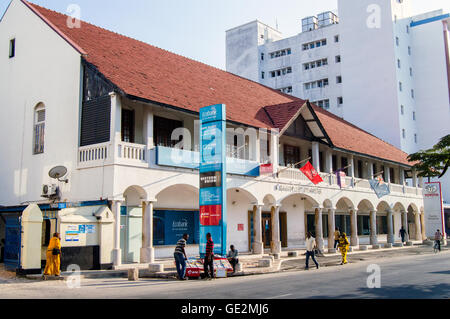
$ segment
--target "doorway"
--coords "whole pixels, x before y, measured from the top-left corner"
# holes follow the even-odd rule
[[[284,248],[288,247],[287,230],[287,213],[285,212],[280,212],[279,217],[280,230],[280,234],[281,246]]]
[[[269,248],[271,247],[272,235],[272,214],[270,213],[262,213],[262,220],[261,218],[262,226],[262,241],[264,245],[264,248]]]

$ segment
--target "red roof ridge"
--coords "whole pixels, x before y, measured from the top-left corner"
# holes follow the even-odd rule
[[[408,154],[400,149],[396,146],[371,133],[366,131],[365,130],[361,128],[330,112],[321,108],[318,106],[314,104],[310,103],[313,107],[314,111],[318,111],[339,121],[346,125],[350,126],[377,139],[389,145],[398,149],[404,153],[408,155]]]
[[[204,62],[188,57],[182,55],[171,51],[148,43],[130,36],[119,33],[94,24],[80,19],[81,22],[89,25],[117,35],[140,43],[180,57],[186,59],[199,63],[210,68],[213,68],[219,71],[247,81],[252,83],[256,85],[262,86],[274,91],[286,97],[297,99],[299,99],[291,95],[284,93],[260,83],[248,79],[233,73],[211,65],[207,64]],[[69,16],[63,13],[38,5],[26,0],[20,0],[23,2],[33,7],[37,10],[42,9],[50,11],[54,13],[69,17]],[[61,33],[67,41],[73,42],[69,36],[68,36],[57,27],[53,25],[50,21],[40,14],[44,20]],[[88,54],[85,51],[84,54]],[[80,47],[83,51],[84,50]]]

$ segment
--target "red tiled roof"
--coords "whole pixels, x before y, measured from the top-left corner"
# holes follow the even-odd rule
[[[126,94],[196,112],[204,106],[222,103],[227,105],[227,119],[250,126],[282,129],[298,111],[305,101],[224,71],[116,33],[112,32],[82,21],[81,28],[68,28],[66,15],[21,0],[81,54],[85,60],[97,67],[100,72]],[[387,143],[322,109],[313,107],[327,133],[336,147],[377,157],[409,165],[406,159],[407,154]]]

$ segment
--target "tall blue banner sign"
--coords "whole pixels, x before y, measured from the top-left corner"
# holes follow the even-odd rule
[[[227,247],[226,240],[227,231],[226,214],[226,108],[224,104],[220,104],[200,108],[200,191],[199,202],[200,214],[199,218],[200,226],[200,240],[199,244],[200,256],[204,258],[206,247],[206,234],[211,233],[214,244],[214,253],[218,255],[225,256]]]

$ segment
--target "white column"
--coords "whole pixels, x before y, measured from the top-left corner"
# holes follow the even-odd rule
[[[405,211],[401,211],[402,225],[405,230],[409,233],[408,225],[407,216],[407,212]],[[407,238],[409,238],[409,234],[408,234]]]
[[[392,243],[392,245],[395,241],[395,239],[393,231],[394,231],[393,226],[393,215],[394,213],[392,209],[388,209],[387,212],[387,225],[388,229],[387,240],[388,243]]]
[[[415,239],[420,241],[423,240],[422,237],[421,223],[420,218],[420,213],[417,212],[414,214],[415,218],[415,225],[416,235]]]
[[[254,210],[255,212],[254,217],[254,221],[253,225],[254,231],[253,252],[255,254],[262,254],[264,250],[262,240],[262,209],[263,205],[256,205]]]
[[[272,253],[281,253],[280,229],[279,218],[280,204],[271,208],[273,209],[272,224],[272,236],[271,249]]]
[[[279,162],[279,138],[278,134],[279,134],[277,130],[271,130],[271,136],[270,134],[271,140],[271,144],[270,155],[271,161],[273,165],[273,169],[274,173],[278,172]]]
[[[121,108],[122,110],[120,96],[116,93],[111,91],[110,95],[111,99],[111,107],[110,130],[110,140],[112,143],[121,141]]]
[[[328,150],[327,150],[325,154],[326,154],[326,172],[332,174],[334,169],[336,169],[337,168],[333,168],[332,163],[332,152]]]
[[[412,179],[413,185],[411,186],[415,187],[419,186],[417,184],[417,172],[416,170],[412,170]]]
[[[373,163],[369,161],[368,163],[367,161],[368,169],[368,179],[373,179],[374,177]]]
[[[153,134],[154,128],[154,117],[153,113],[149,108],[145,109],[144,107],[143,122],[143,128],[144,144],[146,144],[148,149],[152,149],[154,146],[154,138]]]
[[[421,211],[420,216],[420,222],[421,228],[422,240],[426,240],[427,238],[426,233],[425,218],[424,213],[425,212]]]
[[[153,233],[153,209],[154,201],[143,201],[143,209],[142,232],[142,246],[140,252],[140,263],[153,263],[154,261]]]
[[[112,203],[113,212],[115,220],[114,229],[114,239],[113,260],[113,266],[117,266],[121,265],[121,251],[120,244],[121,214],[120,215],[122,201],[116,200],[115,199]]]
[[[315,234],[317,246],[320,252],[324,252],[323,232],[322,219],[322,208],[316,207],[315,208],[315,230],[316,234]]]
[[[419,188],[423,188],[423,177],[418,177],[418,186]]]
[[[332,208],[331,207],[328,211],[328,252],[331,253],[335,252],[334,246],[334,242],[335,222],[335,213],[336,209]]]
[[[351,209],[350,211],[351,229],[351,236],[350,245],[353,246],[358,246],[359,244],[359,240],[357,230],[357,210],[355,209]]]
[[[349,170],[349,175],[352,179],[352,187],[354,187],[355,183],[354,179],[355,175],[354,164],[354,156],[350,154],[349,161],[348,165],[350,165]]]
[[[313,165],[317,172],[320,172],[320,164],[319,147],[319,143],[317,142],[312,142],[312,155]]]
[[[385,182],[389,184],[391,183],[390,170],[388,166],[385,166],[384,170]]]
[[[400,185],[405,185],[404,170],[401,166],[399,169],[400,183]]]
[[[373,210],[371,211],[370,212],[370,243],[371,245],[375,245],[378,244],[377,234],[376,221],[376,213],[378,213],[374,210]]]

